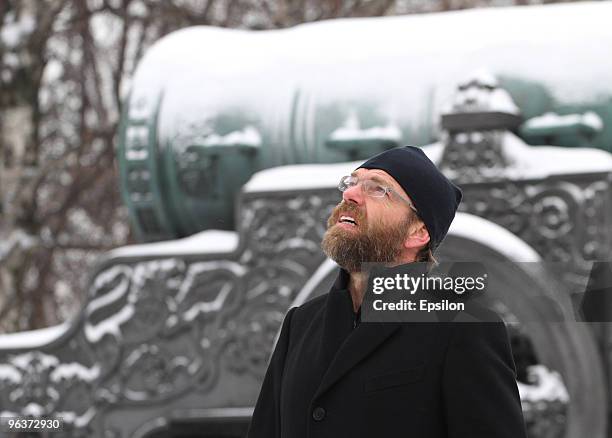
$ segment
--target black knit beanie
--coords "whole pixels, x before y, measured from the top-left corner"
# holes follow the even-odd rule
[[[430,235],[430,247],[433,251],[442,241],[446,235],[462,197],[461,189],[448,180],[420,148],[412,146],[404,146],[385,151],[371,158],[358,168],[379,169],[384,171],[394,178],[411,198],[420,218],[424,223]]]

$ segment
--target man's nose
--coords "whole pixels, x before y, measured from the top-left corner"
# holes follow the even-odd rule
[[[364,193],[361,187],[361,184],[356,184],[348,188],[343,192],[342,197],[345,202],[353,202],[359,205],[363,205],[364,201]]]

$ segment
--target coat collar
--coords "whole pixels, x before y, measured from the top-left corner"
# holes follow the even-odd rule
[[[315,394],[315,399],[328,389],[353,367],[367,356],[397,330],[401,326],[397,323],[362,323],[353,329],[354,313],[352,307],[352,302],[348,286],[349,274],[341,268],[339,274],[327,297],[323,323],[323,329],[321,343],[321,353],[325,362],[329,365]]]

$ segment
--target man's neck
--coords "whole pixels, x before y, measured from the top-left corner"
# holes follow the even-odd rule
[[[357,312],[362,303],[365,292],[367,286],[368,276],[368,272],[351,272],[349,280],[349,291],[352,299],[354,312]]]
[[[348,287],[352,299],[354,312],[357,312],[362,303],[368,283],[369,273],[370,272],[365,271],[361,272],[350,272],[349,283]],[[405,264],[415,262],[416,257],[411,254],[408,254],[398,260],[395,264],[391,264],[391,266],[396,266]]]

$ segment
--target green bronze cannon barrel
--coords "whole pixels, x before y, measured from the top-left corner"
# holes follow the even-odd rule
[[[415,16],[338,20],[298,26],[290,29],[257,32],[196,27],[172,33],[154,45],[139,64],[124,111],[118,149],[122,191],[136,230],[144,241],[182,237],[206,229],[234,229],[236,193],[256,170],[285,164],[336,162],[362,159],[378,151],[403,144],[428,144],[440,136],[440,117],[458,82],[477,69],[484,69],[496,77],[511,96],[525,122],[516,130],[527,143],[612,148],[612,30],[608,21],[612,14],[611,2],[513,8],[497,8]]]

